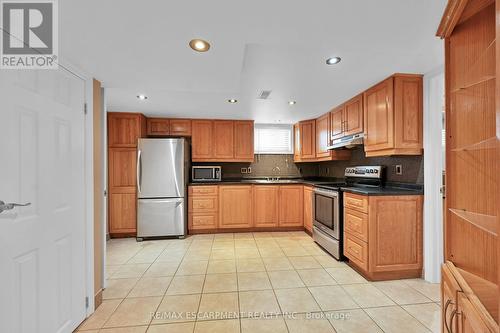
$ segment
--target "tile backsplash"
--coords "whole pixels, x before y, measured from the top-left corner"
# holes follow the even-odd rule
[[[345,168],[351,166],[379,165],[386,166],[386,181],[393,182],[397,182],[423,184],[424,181],[423,156],[401,156],[379,157],[366,157],[363,146],[360,146],[353,149],[351,159],[347,161],[336,161],[322,162],[318,164],[318,176],[325,177],[343,177],[344,175]],[[402,174],[400,175],[396,174],[396,165],[402,165]]]
[[[284,178],[303,177],[328,177],[343,178],[344,174],[345,168],[351,166],[376,165],[381,165],[386,166],[386,180],[392,182],[399,182],[423,184],[423,156],[366,157],[362,146],[352,149],[352,156],[350,160],[346,161],[337,161],[306,163],[299,163],[295,164],[293,161],[293,155],[279,155],[265,154],[255,155],[255,161],[252,163],[215,163],[222,166],[222,179],[237,178],[251,178],[280,177]],[[395,174],[395,165],[402,165],[402,175]],[[245,174],[241,174],[241,168],[247,168],[251,167],[251,173]],[[214,163],[193,163],[195,165],[214,165]]]

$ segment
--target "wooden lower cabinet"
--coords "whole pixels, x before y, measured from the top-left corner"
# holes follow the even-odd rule
[[[287,185],[283,186],[280,186],[279,199],[279,226],[288,226],[292,227],[304,225],[303,214],[303,186],[301,185],[297,186],[293,185]]]
[[[350,264],[368,279],[373,280],[381,280],[403,278],[420,277],[422,269],[422,196],[418,195],[396,196],[366,196],[344,192],[344,255],[350,260]]]
[[[312,233],[313,221],[313,206],[312,202],[313,198],[313,188],[310,186],[304,186],[303,195],[304,206],[303,210],[304,222],[303,220],[305,230],[309,232],[310,233]]]
[[[135,190],[130,193],[109,193],[109,234],[132,234],[136,232],[136,205],[137,203]]]
[[[253,225],[253,216],[252,193],[252,185],[228,185],[224,186],[219,186],[219,228],[224,229],[231,228],[251,228]]]
[[[280,187],[276,185],[260,185],[254,187],[253,194],[254,216],[254,227],[277,227],[279,222],[279,193]]]
[[[218,211],[219,207],[218,202],[218,186],[214,185],[209,186],[190,186],[188,189],[188,230],[193,231],[202,230],[202,231],[218,229]]]
[[[243,230],[247,231],[280,230],[301,230],[305,228],[311,232],[312,226],[312,187],[300,185],[239,185],[199,185],[189,186],[188,195],[188,227],[189,233],[205,233]],[[309,201],[304,203],[304,196]],[[306,220],[311,221],[307,224],[303,222]]]

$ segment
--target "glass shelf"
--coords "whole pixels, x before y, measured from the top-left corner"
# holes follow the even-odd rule
[[[451,89],[451,93],[459,92],[494,79],[496,78],[496,40],[493,40],[486,48],[483,52],[471,66],[467,70],[463,75],[466,79],[455,88]]]
[[[473,151],[483,150],[494,149],[500,148],[500,142],[495,135],[494,137],[475,143],[461,147],[457,148],[451,149],[452,152]]]
[[[485,231],[497,237],[497,228],[498,230],[497,223],[497,217],[495,216],[477,213],[472,212],[461,209],[454,209],[450,208],[449,211],[464,220]]]

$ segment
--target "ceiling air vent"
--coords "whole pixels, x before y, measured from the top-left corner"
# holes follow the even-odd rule
[[[258,96],[258,99],[264,99],[262,100],[268,99],[269,95],[271,94],[271,90],[264,90],[260,92]]]

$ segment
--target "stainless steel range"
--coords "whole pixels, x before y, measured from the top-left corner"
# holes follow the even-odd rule
[[[339,260],[343,260],[343,212],[342,189],[361,187],[377,187],[382,186],[384,168],[381,166],[358,166],[356,167],[348,167],[345,171],[345,182],[333,183],[317,185],[314,187],[313,200],[313,239],[334,257]]]

